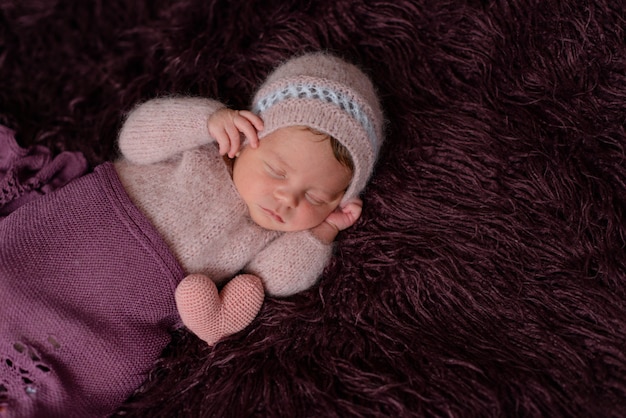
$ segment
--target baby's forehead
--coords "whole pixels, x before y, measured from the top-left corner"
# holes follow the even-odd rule
[[[281,126],[275,128],[268,133],[262,131],[258,134],[261,141],[265,140],[266,138],[270,138],[273,140],[289,140],[290,138],[294,138],[316,142],[331,138],[330,135],[313,127],[305,125],[290,125],[286,126]]]
[[[276,129],[276,131],[280,130],[284,130],[303,131],[308,132],[316,136],[328,138],[330,137],[330,135],[311,126],[305,125],[292,125],[288,126],[283,126]]]
[[[352,171],[336,159],[328,137],[313,133],[304,128],[298,127],[291,129],[287,128],[276,131],[260,141],[259,150],[263,151],[265,158],[278,165],[283,169],[295,172],[306,171],[313,173],[323,182],[338,176],[352,178]]]

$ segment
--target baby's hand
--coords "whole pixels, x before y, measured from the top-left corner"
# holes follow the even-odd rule
[[[322,242],[329,244],[335,239],[339,231],[346,229],[356,223],[362,212],[362,201],[358,198],[353,198],[348,200],[334,211],[319,225],[311,229],[311,232]]]
[[[357,198],[350,199],[340,206],[327,217],[325,221],[335,227],[339,231],[346,229],[356,223],[362,212],[362,199]]]
[[[250,111],[244,110],[235,110],[224,108],[213,113],[208,119],[207,123],[209,134],[218,141],[220,155],[228,154],[229,158],[234,158],[240,149],[242,141],[242,134],[248,139],[251,147],[255,149],[258,145],[259,141],[257,132],[263,129],[263,123],[262,119]]]

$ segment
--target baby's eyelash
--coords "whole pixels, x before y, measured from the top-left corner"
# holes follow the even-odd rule
[[[326,203],[324,200],[317,198],[308,194],[306,196],[310,203],[311,203],[314,205],[322,205]]]
[[[285,177],[285,173],[283,171],[279,170],[268,164],[266,164],[266,167],[267,169],[272,175],[280,178],[284,178]]]

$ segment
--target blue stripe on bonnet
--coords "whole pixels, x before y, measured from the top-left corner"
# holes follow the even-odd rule
[[[254,113],[260,113],[266,111],[274,105],[287,99],[295,98],[318,99],[335,105],[346,112],[362,126],[366,132],[375,154],[378,154],[379,142],[373,126],[363,109],[346,95],[340,92],[319,84],[309,83],[300,83],[296,84],[289,84],[280,90],[274,91],[259,99],[252,109]]]

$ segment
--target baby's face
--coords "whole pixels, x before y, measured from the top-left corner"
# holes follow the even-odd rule
[[[351,179],[351,171],[337,161],[333,154],[330,142],[302,127],[287,127],[276,130],[262,139],[258,148],[244,147],[234,164],[233,173],[233,181],[239,193],[246,204],[253,221],[263,228],[281,231],[296,231],[309,229],[322,223],[338,206]]]

